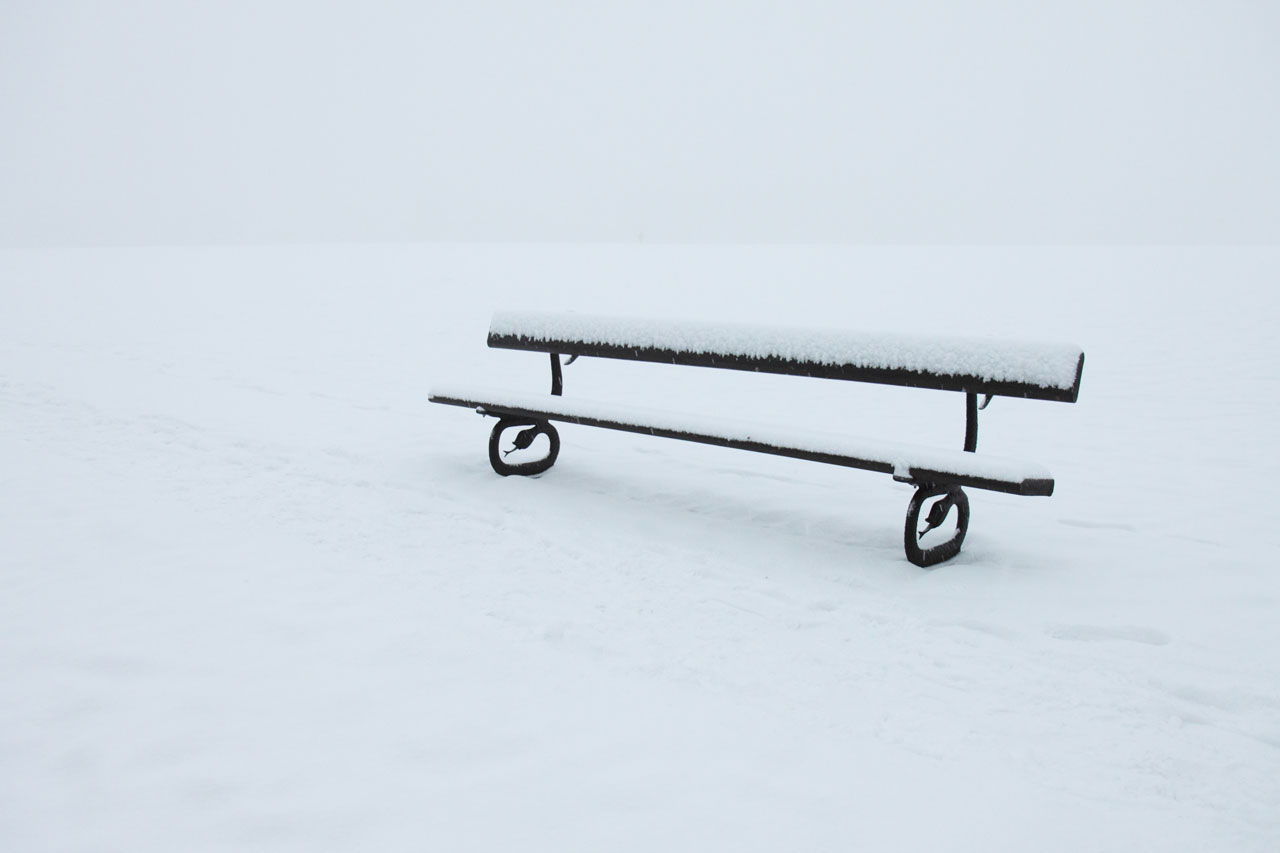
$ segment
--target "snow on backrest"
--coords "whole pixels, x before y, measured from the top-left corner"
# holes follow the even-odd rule
[[[492,316],[490,338],[517,338],[528,342],[561,343],[567,342],[642,350],[653,349],[692,354],[710,354],[752,359],[779,359],[795,363],[874,370],[911,371],[955,377],[972,377],[989,382],[1011,382],[1069,391],[1076,385],[1082,350],[1074,345],[948,336],[919,336],[874,332],[657,320],[588,315],[501,311]]]

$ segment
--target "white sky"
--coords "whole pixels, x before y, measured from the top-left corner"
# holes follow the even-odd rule
[[[1271,0],[1075,0],[1071,2],[730,2],[371,2],[114,0],[0,0],[0,245],[407,240],[601,240],[1054,243],[1280,242],[1280,4]]]

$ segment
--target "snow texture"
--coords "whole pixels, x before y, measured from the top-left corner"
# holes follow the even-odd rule
[[[824,432],[772,426],[749,421],[673,412],[653,408],[496,389],[435,386],[429,397],[468,401],[493,410],[516,409],[565,416],[575,416],[744,441],[754,441],[774,446],[849,457],[891,465],[895,471],[905,472],[915,468],[1014,483],[1032,479],[1053,479],[1048,470],[1037,464],[995,456],[916,446]]]
[[[763,359],[777,358],[801,363],[915,371],[954,376],[973,376],[989,381],[1023,382],[1045,388],[1071,389],[1075,383],[1081,348],[1067,344],[959,337],[950,335],[928,336],[814,328],[659,320],[566,313],[500,311],[494,314],[489,328],[492,334],[518,336],[537,341],[571,341],[636,348],[655,348],[691,353],[710,353]]]
[[[1137,249],[521,246],[472,245],[0,251],[0,848],[4,853],[438,851],[959,851],[1273,853],[1280,848],[1280,531],[1275,522],[1280,426],[1280,250]],[[427,402],[435,382],[547,390],[548,358],[484,346],[492,310],[521,300],[553,310],[799,325],[871,325],[934,332],[1079,340],[1090,355],[1089,390],[1075,406],[999,397],[982,415],[979,451],[1042,461],[1058,478],[1052,499],[970,491],[972,522],[961,555],[930,571],[903,558],[903,520],[912,487],[838,466],[564,425],[558,463],[537,479],[495,476],[485,451],[493,421]],[[610,400],[940,447],[961,447],[965,410],[960,394],[585,358],[564,369],[566,398]]]

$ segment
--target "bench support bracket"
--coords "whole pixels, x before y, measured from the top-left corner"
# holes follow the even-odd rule
[[[555,396],[562,396],[563,392],[563,376],[559,353],[551,353],[550,355],[552,378],[552,383],[551,394]]]
[[[979,406],[976,392],[966,392],[966,430],[964,448],[965,452],[976,452],[978,432],[978,416]]]
[[[970,513],[967,496],[959,486],[927,484],[918,485],[909,505],[904,531],[904,546],[908,560],[919,567],[928,567],[947,561],[959,553],[968,528]],[[921,538],[928,532],[944,524],[952,510],[956,509],[956,530],[952,538],[939,544],[926,548],[921,547]],[[924,526],[920,522],[921,513],[929,498],[941,498],[934,503],[926,516]]]
[[[488,448],[491,465],[496,473],[503,476],[516,475],[529,476],[542,473],[551,468],[557,459],[560,447],[558,432],[550,422],[524,418],[500,417],[491,433]],[[539,435],[546,435],[549,441],[549,449],[545,458],[509,464],[505,459],[506,455],[516,450],[528,449]],[[515,437],[512,448],[502,451],[502,436],[506,430],[524,427]]]

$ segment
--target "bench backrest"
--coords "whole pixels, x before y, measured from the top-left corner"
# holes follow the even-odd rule
[[[496,312],[491,323],[487,345],[498,348],[744,370],[1067,402],[1077,401],[1084,356],[1079,346],[976,338],[918,336],[833,330],[652,320],[587,315],[532,312]]]

